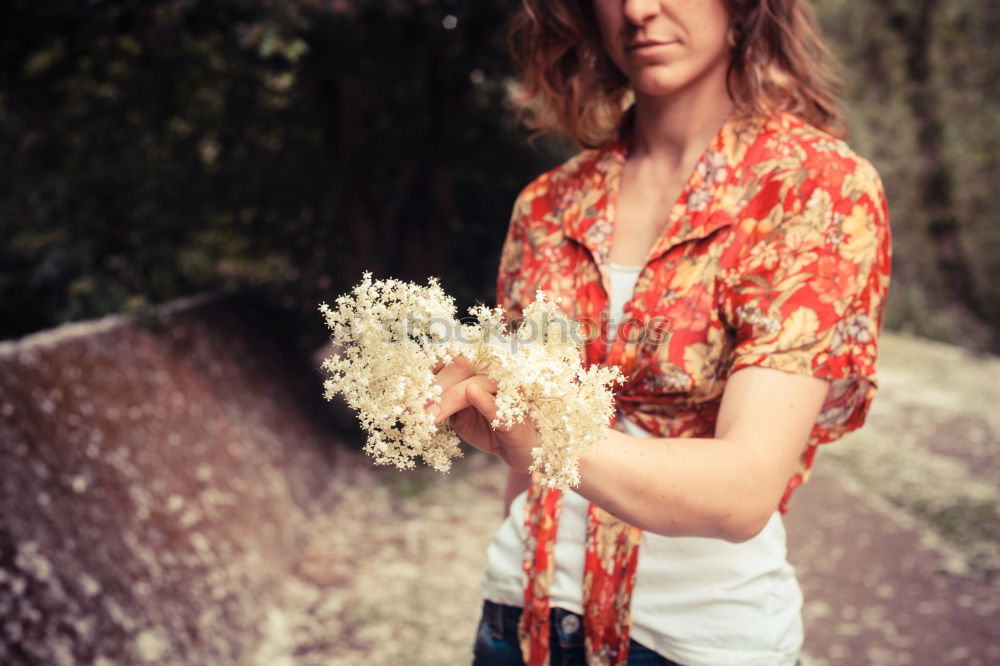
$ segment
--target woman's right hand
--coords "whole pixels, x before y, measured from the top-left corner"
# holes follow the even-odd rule
[[[538,445],[538,435],[534,427],[528,423],[518,423],[509,428],[492,428],[491,423],[495,418],[497,409],[495,399],[497,388],[496,381],[483,374],[475,374],[469,360],[458,355],[452,362],[435,368],[435,380],[442,388],[440,402],[427,408],[435,417],[435,424],[448,419],[451,426],[461,438],[473,446],[503,459],[513,471],[526,474],[532,462],[531,450]]]

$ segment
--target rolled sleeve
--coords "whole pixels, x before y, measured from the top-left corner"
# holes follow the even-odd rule
[[[800,209],[785,215],[780,204],[761,220],[754,221],[751,247],[742,258],[725,289],[724,306],[735,334],[732,372],[751,366],[763,367],[830,380],[830,390],[810,437],[810,445],[832,441],[863,424],[876,387],[875,365],[879,333],[889,278],[890,251],[886,203],[878,176],[868,163],[859,163],[854,172],[829,185],[819,180]]]

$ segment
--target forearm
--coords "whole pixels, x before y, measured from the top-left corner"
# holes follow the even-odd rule
[[[608,437],[594,445],[580,460],[581,483],[576,492],[624,521],[651,532],[671,536],[705,536],[737,541],[749,539],[761,530],[778,504],[791,470],[779,469],[759,456],[750,445],[722,439],[690,439],[638,438],[610,429]]]
[[[654,533],[672,536],[706,536],[738,541],[749,539],[762,529],[778,504],[806,446],[830,386],[825,379],[750,366],[733,373],[727,381],[715,426],[715,437],[695,439],[638,438],[611,429],[580,458],[581,483],[577,490],[583,497],[629,523]],[[443,394],[438,419],[450,418],[453,427],[470,443],[503,459],[513,471],[505,491],[506,506],[524,488],[538,434],[530,423],[518,423],[508,428],[492,429],[489,424],[496,418],[495,386],[482,376],[464,377]]]

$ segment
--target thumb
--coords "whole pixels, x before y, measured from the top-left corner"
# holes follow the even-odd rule
[[[527,474],[534,462],[532,453],[539,442],[535,428],[527,422],[519,422],[506,427],[493,428],[496,435],[496,445],[490,448],[489,452],[499,456],[513,469]],[[474,382],[466,389],[466,397],[469,402],[485,419],[489,420],[491,429],[497,413],[496,397],[480,383]]]
[[[497,411],[495,396],[484,387],[480,382],[471,381],[467,389],[467,399],[483,416],[487,420],[491,422],[495,419]]]
[[[498,409],[496,403],[496,397],[486,386],[495,386],[495,382],[483,384],[476,382],[471,382],[466,391],[466,396],[468,400],[490,424],[495,420]],[[518,441],[532,436],[535,429],[528,421],[520,421],[510,425],[493,428],[497,432],[512,436]]]

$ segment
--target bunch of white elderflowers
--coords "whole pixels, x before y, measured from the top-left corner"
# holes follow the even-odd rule
[[[530,419],[539,434],[539,445],[532,450],[532,471],[539,471],[546,486],[565,489],[579,484],[578,461],[585,449],[602,437],[613,413],[612,383],[623,381],[618,368],[582,367],[574,335],[575,325],[539,290],[535,301],[524,309],[524,319],[508,334],[502,310],[478,306],[469,310],[477,322],[461,324],[456,320],[454,303],[433,278],[426,287],[394,280],[373,281],[366,272],[360,285],[336,300],[336,310],[324,303],[319,307],[342,354],[325,359],[323,366],[331,375],[324,385],[327,400],[341,392],[368,434],[365,450],[379,464],[393,464],[401,469],[412,468],[417,455],[437,471],[449,471],[452,457],[460,457],[459,438],[447,423],[436,425],[424,406],[440,401],[441,390],[431,369],[439,362],[451,362],[457,354],[468,358],[475,370],[497,381],[497,414],[491,425],[505,428]]]

